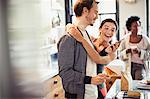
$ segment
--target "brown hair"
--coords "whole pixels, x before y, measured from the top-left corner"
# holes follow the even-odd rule
[[[94,1],[95,3],[99,3],[95,1],[97,0],[77,0],[74,6],[74,11],[76,16],[78,17],[82,15],[83,8],[86,7],[89,11],[93,6]]]
[[[116,27],[116,30],[118,30],[118,23],[117,25],[116,21],[112,20],[114,19],[109,18],[107,19],[106,19],[102,21],[100,26],[99,29],[103,27],[103,25],[107,22],[113,23]]]

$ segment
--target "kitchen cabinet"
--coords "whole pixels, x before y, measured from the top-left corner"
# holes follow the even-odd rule
[[[45,81],[44,86],[44,90],[46,94],[44,97],[46,99],[65,99],[64,92],[61,79],[59,75],[57,75]]]

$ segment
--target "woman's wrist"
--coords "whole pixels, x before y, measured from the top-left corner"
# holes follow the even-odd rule
[[[82,44],[86,42],[86,41],[83,37],[80,41]]]

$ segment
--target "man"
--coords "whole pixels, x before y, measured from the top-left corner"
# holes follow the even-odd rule
[[[96,63],[90,58],[93,55],[99,56],[99,57],[95,59],[105,60],[103,61],[108,60],[106,59],[110,57],[102,58],[100,57],[98,53],[96,53],[95,49],[93,53],[88,55],[87,53],[89,52],[88,50],[92,49],[93,51],[94,47],[90,39],[86,30],[84,29],[89,25],[93,25],[98,16],[98,11],[97,2],[94,0],[77,0],[74,6],[74,11],[76,16],[75,27],[76,25],[86,41],[90,44],[90,48],[84,48],[84,47],[81,42],[79,42],[75,39],[72,37],[68,35],[63,36],[60,40],[58,44],[58,60],[59,70],[59,74],[62,79],[63,89],[64,87],[65,93],[65,97],[68,99],[97,99],[98,97],[98,92],[97,85],[102,83],[107,79],[108,79],[107,75],[103,74],[98,74],[97,76],[97,70]]]

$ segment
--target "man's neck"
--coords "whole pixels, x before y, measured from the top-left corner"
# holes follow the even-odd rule
[[[82,31],[86,31],[85,30],[88,25],[85,23],[84,19],[80,18],[76,18],[76,20],[74,24]]]

